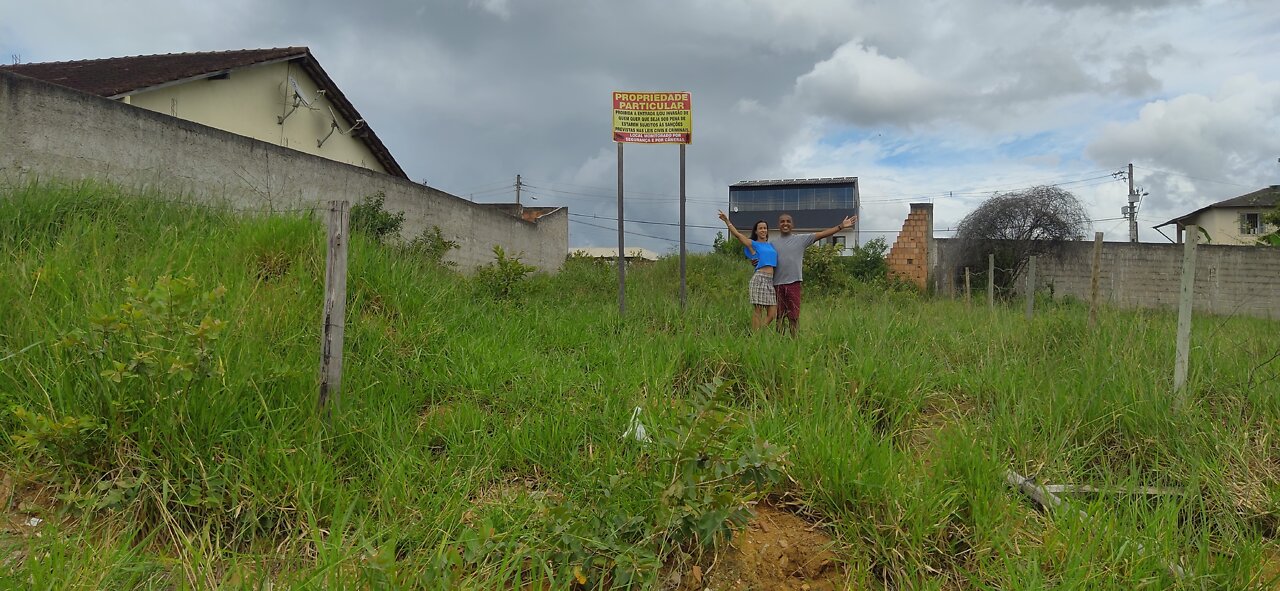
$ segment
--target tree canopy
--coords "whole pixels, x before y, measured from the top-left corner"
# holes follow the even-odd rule
[[[1087,213],[1078,199],[1070,192],[1055,186],[1038,186],[1023,190],[995,195],[965,217],[957,228],[956,238],[960,243],[958,265],[985,268],[987,254],[995,254],[997,267],[996,284],[1007,287],[1021,271],[1031,256],[1056,252],[1065,242],[1083,239],[1090,223]]]

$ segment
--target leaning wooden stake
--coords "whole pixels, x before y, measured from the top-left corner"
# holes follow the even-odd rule
[[[1174,378],[1174,409],[1183,408],[1186,396],[1186,386],[1189,363],[1190,338],[1196,265],[1196,248],[1199,236],[1199,228],[1189,224],[1186,228],[1186,240],[1182,273],[1176,341],[1176,354]]]
[[[988,254],[988,261],[987,286],[987,296],[988,308],[992,310],[994,309],[994,278],[995,262],[994,264],[995,254]]]
[[[1095,232],[1091,278],[1090,310],[1088,323],[1090,328],[1096,327],[1097,322],[1101,257],[1104,232]]]
[[[1006,470],[1005,475],[1006,483],[1020,491],[1032,499],[1039,505],[1047,510],[1060,508],[1073,511],[1083,519],[1087,521],[1090,517],[1084,511],[1070,508],[1062,499],[1042,486],[1027,478],[1011,470]],[[1186,571],[1176,563],[1165,561],[1165,566],[1172,576],[1179,579],[1185,579],[1188,575]],[[1133,542],[1140,554],[1144,554],[1148,552],[1145,546],[1139,542]]]
[[[971,294],[971,276],[969,267],[965,267],[965,297],[966,307],[972,307]]]
[[[1027,290],[1026,319],[1032,319],[1034,312],[1034,305],[1036,286],[1036,268],[1037,256],[1031,256],[1029,260],[1027,282]]]
[[[323,310],[322,347],[318,404],[321,410],[325,409],[330,397],[336,405],[339,399],[342,373],[347,266],[347,249],[350,212],[347,201],[332,201],[329,205],[327,254]]]

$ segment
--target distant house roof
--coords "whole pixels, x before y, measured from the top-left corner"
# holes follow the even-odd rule
[[[285,61],[297,61],[323,90],[337,112],[351,124],[363,118],[314,58],[307,47],[287,47],[281,48],[149,55],[74,61],[3,65],[0,69],[88,93],[113,99],[140,92],[220,75],[245,67]],[[367,123],[352,134],[362,140],[390,175],[408,179],[406,174]]]
[[[1280,201],[1280,185],[1272,185],[1265,188],[1243,195],[1214,203],[1184,215],[1165,222],[1155,227],[1157,228],[1173,224],[1184,225],[1189,220],[1210,209],[1221,208],[1260,208],[1267,209],[1275,207]]]
[[[740,181],[729,186],[732,188],[737,187],[767,186],[784,185],[817,185],[851,183],[856,183],[858,177],[828,177],[826,178],[794,179],[760,180]]]

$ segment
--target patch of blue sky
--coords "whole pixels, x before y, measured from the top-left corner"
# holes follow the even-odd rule
[[[1073,129],[1069,131],[1056,130],[1011,137],[1000,142],[994,151],[1003,159],[1013,161],[1037,161],[1043,163],[1052,161],[1057,163],[1057,168],[1066,169],[1075,169],[1083,167],[1090,167],[1094,164],[1085,154],[1086,147],[1095,134],[1083,129]]]
[[[973,146],[961,145],[943,136],[936,136],[906,133],[896,128],[879,129],[846,129],[826,134],[818,143],[824,148],[837,150],[844,146],[866,143],[875,145],[878,153],[875,164],[897,168],[926,168],[963,165],[989,161],[991,154]]]
[[[25,61],[22,48],[16,44],[0,41],[0,61],[7,66],[20,60]],[[0,27],[0,39],[11,39],[13,38],[9,31],[3,27]]]

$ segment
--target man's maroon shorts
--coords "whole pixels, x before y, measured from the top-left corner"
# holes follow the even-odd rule
[[[794,323],[798,322],[799,317],[802,292],[802,282],[787,283],[789,284],[778,285],[774,286],[778,301],[778,316],[789,320]]]

